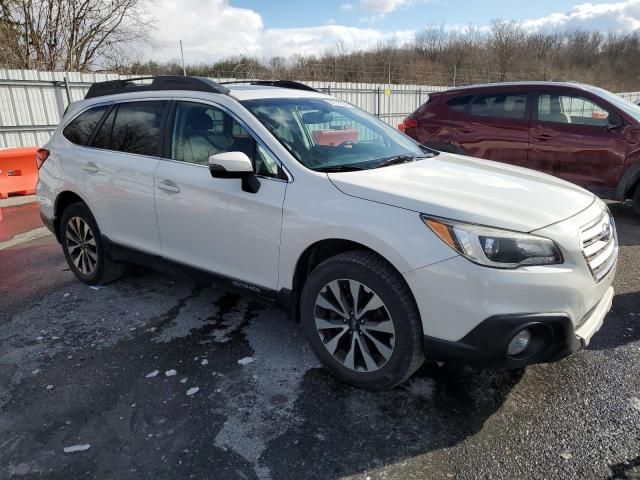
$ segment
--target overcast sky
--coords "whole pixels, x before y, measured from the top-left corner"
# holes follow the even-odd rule
[[[504,1],[494,0],[306,0],[302,1],[256,0],[157,0],[151,12],[156,27],[151,34],[154,47],[142,60],[170,60],[179,58],[179,39],[183,40],[186,63],[212,62],[224,57],[243,54],[264,58],[302,54],[321,53],[340,42],[360,49],[386,39],[410,40],[416,32],[429,25],[444,25],[448,28],[464,28],[468,23],[483,28],[496,18],[523,21],[527,27],[550,30],[583,29],[603,31],[628,32],[640,30],[640,0],[581,3],[569,0]]]

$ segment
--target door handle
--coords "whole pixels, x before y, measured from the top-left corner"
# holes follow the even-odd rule
[[[170,180],[163,180],[159,182],[158,181],[157,186],[158,188],[167,192],[172,193],[179,193],[180,189],[176,183]]]
[[[96,173],[100,170],[94,162],[88,162],[82,167],[86,172],[91,173]]]

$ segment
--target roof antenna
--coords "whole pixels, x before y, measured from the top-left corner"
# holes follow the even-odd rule
[[[183,76],[186,76],[186,70],[185,66],[183,49],[182,40],[180,40],[180,47],[182,62]]]

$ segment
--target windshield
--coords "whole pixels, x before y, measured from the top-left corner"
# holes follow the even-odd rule
[[[601,88],[597,87],[593,87],[597,94],[604,98],[622,110],[626,113],[634,118],[635,120],[640,122],[640,106],[633,103],[620,96]]]
[[[374,168],[430,156],[434,153],[423,147],[375,117],[346,102],[330,98],[309,98],[289,99],[264,99],[244,101],[243,105],[281,142],[298,161],[308,168],[319,171],[341,171]]]

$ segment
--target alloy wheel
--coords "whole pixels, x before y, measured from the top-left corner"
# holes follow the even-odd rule
[[[69,255],[75,266],[83,275],[90,275],[95,271],[98,260],[98,255],[95,236],[86,221],[79,217],[73,217],[68,220],[65,232],[66,242]]]
[[[384,303],[376,293],[363,283],[350,279],[340,279],[329,282],[322,288],[317,296],[315,306],[315,326],[325,348],[336,360],[349,369],[361,372],[372,372],[380,369],[387,363],[393,354],[395,343],[395,330],[394,323]]]

